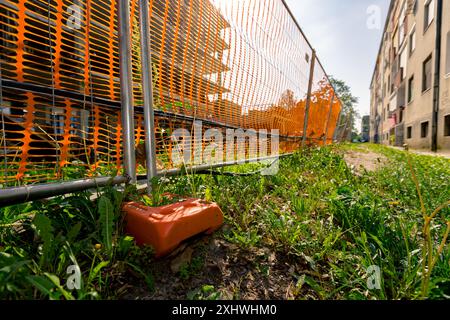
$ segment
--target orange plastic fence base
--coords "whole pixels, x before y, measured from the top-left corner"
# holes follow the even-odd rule
[[[165,256],[175,249],[184,241],[196,235],[203,233],[210,234],[220,228],[223,223],[223,214],[219,206],[214,203],[208,203],[199,199],[190,199],[181,202],[161,207],[148,207],[138,203],[129,203],[125,205],[123,209],[126,214],[125,220],[127,233],[134,236],[138,245],[149,245],[153,247],[157,257]]]

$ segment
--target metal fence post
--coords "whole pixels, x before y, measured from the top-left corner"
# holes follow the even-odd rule
[[[132,79],[131,44],[130,11],[129,0],[119,0],[118,3],[119,40],[119,52],[120,74],[121,105],[122,113],[123,139],[123,161],[126,175],[130,178],[130,183],[137,183],[136,172],[135,149],[134,109],[133,100]]]
[[[340,126],[341,128],[340,122],[341,124],[342,114],[342,109],[339,113],[339,114],[335,130],[333,136],[333,143],[334,141],[338,142],[339,130]]]
[[[347,116],[348,117],[346,121],[345,125],[340,142],[343,142],[345,138],[346,141],[346,134],[348,139],[348,136],[347,131],[349,126],[351,126],[351,124],[352,112],[349,112]]]
[[[144,123],[145,135],[147,179],[148,183],[148,192],[151,192],[152,179],[157,176],[156,153],[155,119],[153,105],[153,80],[152,69],[150,24],[149,9],[149,0],[140,0],[140,16],[141,48],[142,70],[142,84],[144,108]]]
[[[309,115],[309,111],[311,102],[311,98],[312,88],[314,76],[314,72],[316,57],[316,52],[313,48],[312,53],[312,57],[311,59],[310,70],[308,88],[306,103],[305,108],[304,126],[303,129],[302,148],[304,148],[306,144]]]
[[[334,92],[330,101],[330,106],[327,120],[326,125],[326,129],[324,139],[324,145],[328,144],[327,143],[328,138],[329,124],[330,121],[333,108],[333,107],[335,96]]]

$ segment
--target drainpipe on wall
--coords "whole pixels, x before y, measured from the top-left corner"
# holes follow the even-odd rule
[[[433,152],[437,152],[438,148],[438,119],[440,96],[440,84],[441,62],[441,54],[442,32],[442,18],[443,4],[443,0],[438,0],[437,3],[436,31],[436,37],[435,60],[435,68],[434,83],[433,104],[432,127],[432,143],[431,148]]]

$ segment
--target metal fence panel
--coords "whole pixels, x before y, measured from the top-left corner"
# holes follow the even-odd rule
[[[289,153],[299,148],[304,134],[305,108],[308,95],[308,81],[312,79],[311,101],[306,135],[309,144],[332,143],[341,108],[339,99],[332,100],[334,92],[320,63],[315,65],[313,78],[309,73],[313,50],[282,0],[149,0],[151,64],[147,69],[152,70],[157,164],[158,170],[169,170],[180,166],[172,160],[179,145],[171,137],[176,130],[184,128],[192,147],[199,144],[201,153],[214,141],[206,135],[207,129],[215,129],[224,135],[227,129],[279,130],[279,153]],[[0,185],[11,186],[120,174],[123,170],[123,153],[117,0],[0,0],[1,137],[0,146],[1,163]],[[146,138],[143,107],[141,38],[138,0],[130,0],[130,26],[136,159],[138,173],[145,173],[147,151],[144,142]],[[255,151],[256,156],[265,156],[272,148],[252,150],[248,142],[243,152],[234,151],[235,161]],[[219,161],[227,164],[226,153],[232,150],[225,139],[221,145],[223,156]],[[189,164],[197,165],[208,164],[208,159],[196,162],[194,149]]]

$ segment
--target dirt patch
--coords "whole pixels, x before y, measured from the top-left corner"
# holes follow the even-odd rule
[[[361,151],[355,150],[350,151],[346,152],[344,156],[344,160],[346,161],[347,165],[355,170],[357,174],[361,174],[365,171],[372,172],[376,171],[386,164],[388,160],[385,156],[377,153],[375,153],[366,149],[361,149]]]
[[[302,275],[311,273],[308,269],[308,264],[305,258],[280,256],[270,249],[253,248],[243,249],[222,239],[217,234],[216,236],[199,239],[185,247],[176,257],[170,257],[154,262],[153,266],[155,282],[154,289],[151,293],[142,281],[132,284],[122,299],[157,300],[207,299],[212,294],[201,290],[207,286],[218,299],[230,300],[234,299],[255,300],[277,300],[296,299],[301,293],[301,297],[317,298],[317,294],[305,286],[300,290],[298,283]],[[188,278],[184,278],[178,273],[171,272],[171,264],[183,254],[184,250],[193,250],[191,264],[201,262],[199,270],[191,270]]]

